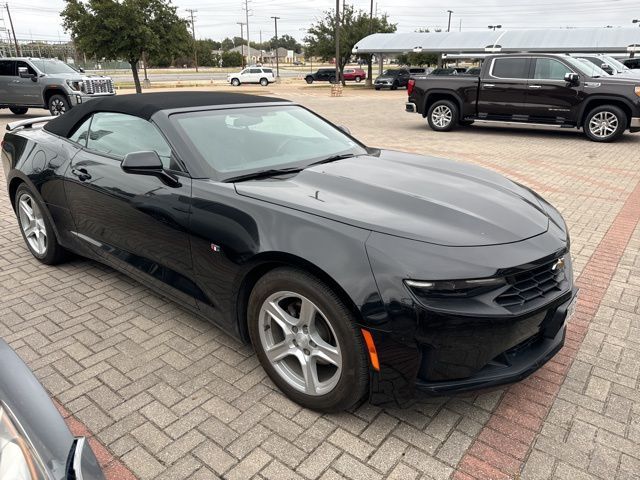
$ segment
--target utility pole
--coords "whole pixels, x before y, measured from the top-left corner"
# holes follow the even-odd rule
[[[462,17],[459,21],[459,30],[461,33],[462,27]]]
[[[197,46],[195,34],[195,31],[194,14],[198,11],[194,9],[186,9],[186,11],[190,13],[191,17],[192,30],[192,34],[194,49],[195,70],[198,72],[198,67]]]
[[[372,54],[369,54],[368,63],[367,76],[365,84],[368,88],[372,86]],[[369,32],[370,36],[373,32],[373,18],[374,0],[371,0],[370,5],[370,13]]]
[[[270,18],[274,19],[275,33],[275,46],[276,68],[276,77],[279,82],[280,77],[279,74],[279,61],[278,50],[279,46],[277,29],[277,20],[281,17],[273,16]]]
[[[336,0],[336,5],[335,28],[335,49],[336,47],[335,56],[335,67],[336,75],[335,77],[336,83],[340,83],[340,75],[339,64],[340,50],[339,46],[340,36],[340,12],[339,14],[340,6],[340,0]]]
[[[235,22],[240,25],[241,31],[241,54],[242,58],[241,65],[243,69],[245,66],[244,47],[244,22]]]
[[[251,64],[250,63],[251,49],[250,45],[249,24],[249,15],[248,4],[248,0],[245,0],[246,27],[247,37],[247,65]]]
[[[21,53],[19,45],[15,32],[9,7],[8,3],[6,4],[5,4],[8,15],[10,26],[15,44],[15,46],[17,57],[21,57]]]
[[[260,63],[264,63],[263,60],[263,54],[262,35],[262,31],[260,28],[259,32],[260,50]]]
[[[447,32],[450,32],[451,22],[451,18],[453,11],[451,10],[447,10],[448,14],[449,14],[448,19],[448,23]]]

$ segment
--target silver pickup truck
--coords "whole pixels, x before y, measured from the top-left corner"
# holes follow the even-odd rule
[[[83,70],[77,70],[61,61],[53,59],[29,58],[0,58],[0,108],[9,108],[15,115],[23,115],[31,108],[47,108],[53,116],[61,115],[74,106],[85,102],[97,97],[115,95],[111,78],[103,76],[86,75]]]

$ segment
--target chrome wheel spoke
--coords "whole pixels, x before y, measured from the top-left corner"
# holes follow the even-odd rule
[[[339,366],[341,362],[341,356],[338,348],[333,346],[326,342],[318,335],[312,335],[311,337],[316,345],[311,352],[312,356],[322,359],[326,362],[334,365]]]
[[[30,195],[25,193],[20,198],[18,202],[18,214],[20,225],[26,240],[33,252],[39,255],[45,255],[47,248],[47,236],[46,227],[42,213]]]
[[[300,361],[301,363],[304,379],[305,388],[305,392],[311,395],[316,395],[318,391],[319,383],[318,374],[315,359],[312,357],[308,357]]]
[[[289,334],[293,333],[292,329],[295,325],[297,327],[299,320],[285,312],[275,301],[271,301],[265,306],[267,314],[275,321],[285,334]]]
[[[299,317],[299,323],[309,326],[313,323],[315,316],[317,312],[315,305],[311,302],[305,298],[306,299],[302,299]]]
[[[297,349],[291,347],[291,346],[286,340],[265,349],[265,354],[273,364],[280,361],[286,357],[291,355],[295,355]]]
[[[37,229],[35,222],[30,222],[28,226],[24,228],[23,229],[25,236],[25,237],[29,238],[36,235]]]
[[[27,217],[30,222],[32,222],[35,220],[33,210],[27,201],[27,199],[22,199],[20,202],[19,206],[21,213],[22,213]]]

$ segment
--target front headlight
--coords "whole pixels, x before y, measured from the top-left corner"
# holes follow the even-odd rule
[[[463,280],[433,281],[427,281],[407,279],[403,281],[413,292],[419,296],[439,297],[466,296],[474,295],[493,289],[506,284],[506,280],[501,277],[486,278]]]
[[[636,86],[635,89],[635,94],[640,97],[640,86]]]
[[[83,81],[73,80],[66,80],[67,85],[74,91],[79,91],[77,92],[83,91],[84,83]]]
[[[4,405],[0,404],[0,478],[20,480],[38,480],[47,478],[43,467],[23,433]]]

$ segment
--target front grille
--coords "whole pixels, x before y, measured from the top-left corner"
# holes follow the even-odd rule
[[[89,79],[85,80],[86,90],[88,94],[110,93],[114,92],[113,88],[113,84],[111,79]]]
[[[495,302],[499,305],[509,309],[521,307],[538,299],[542,299],[562,290],[561,284],[566,278],[564,268],[554,268],[559,259],[555,259],[550,262],[538,267],[506,277],[509,288],[495,298]]]

